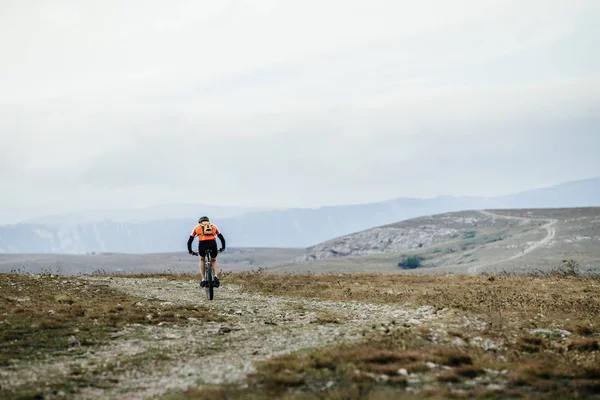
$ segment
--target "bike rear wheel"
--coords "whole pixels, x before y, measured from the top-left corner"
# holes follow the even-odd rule
[[[208,300],[213,300],[214,294],[213,278],[212,265],[210,259],[210,257],[207,257],[206,268],[206,284],[205,288]]]

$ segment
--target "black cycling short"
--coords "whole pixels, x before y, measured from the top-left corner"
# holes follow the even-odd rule
[[[217,244],[216,240],[207,240],[203,241],[199,241],[198,248],[198,250],[199,256],[204,257],[208,251],[209,253],[211,258],[216,258],[218,254]]]

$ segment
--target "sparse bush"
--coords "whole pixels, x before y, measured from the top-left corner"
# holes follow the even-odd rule
[[[586,338],[584,339],[576,338],[572,339],[569,345],[569,349],[575,349],[581,351],[596,351],[600,349],[598,341],[594,339],[590,339]]]
[[[494,236],[489,236],[485,239],[485,243],[493,243],[498,241],[502,241],[504,238],[501,233],[499,236],[493,235]]]
[[[107,275],[107,274],[106,270],[102,269],[97,269],[91,272],[92,277],[93,276],[100,276]]]
[[[451,366],[472,365],[472,360],[471,356],[463,352],[458,350],[448,349],[442,349],[436,352],[436,354],[440,359],[440,363],[444,365]]]
[[[580,335],[585,336],[590,336],[594,334],[596,330],[589,326],[580,325],[575,328],[574,332]]]
[[[571,259],[567,259],[569,260],[563,260],[558,268],[561,274],[568,276],[576,276],[580,275],[580,269],[578,261]]]
[[[468,241],[464,243],[463,243],[461,247],[461,251],[466,251],[474,248],[473,243],[472,241]]]
[[[455,370],[456,373],[461,376],[472,379],[484,373],[483,369],[470,365],[462,365],[464,366],[457,367]]]
[[[466,239],[470,239],[475,238],[476,234],[476,232],[474,231],[467,231],[469,232],[465,232],[463,236],[465,240]]]
[[[437,378],[438,381],[443,382],[455,383],[460,381],[460,377],[453,371],[447,371],[438,375]]]
[[[404,258],[398,263],[398,267],[405,269],[415,269],[421,267],[423,258],[419,256],[412,256],[410,257]]]

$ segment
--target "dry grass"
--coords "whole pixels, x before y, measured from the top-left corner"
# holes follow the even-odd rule
[[[463,377],[470,378],[474,378],[484,373],[484,370],[480,368],[469,365],[464,365],[455,369],[455,372],[459,375]]]
[[[314,323],[323,324],[339,324],[342,322],[343,318],[340,316],[332,312],[326,312],[322,311],[317,313]]]
[[[460,382],[461,379],[459,375],[454,371],[446,371],[441,373],[436,377],[438,381],[443,382],[448,382],[453,383]]]
[[[580,326],[576,326],[573,330],[576,334],[583,336],[590,336],[595,334],[599,331],[590,326],[586,326],[578,325]]]
[[[174,399],[186,398],[264,398],[265,393],[281,399],[412,398],[454,398],[462,396],[474,398],[520,397],[531,398],[587,398],[596,394],[600,385],[600,352],[597,347],[600,328],[600,280],[591,277],[555,276],[424,276],[369,274],[358,275],[319,275],[318,279],[309,275],[275,275],[259,273],[242,273],[228,275],[224,281],[242,285],[246,290],[277,296],[412,306],[430,305],[437,309],[452,309],[456,318],[475,318],[485,322],[485,328],[475,331],[455,324],[441,330],[426,326],[404,327],[401,321],[387,333],[369,333],[364,341],[321,349],[308,353],[278,357],[257,365],[257,371],[249,377],[249,388],[219,387],[207,397],[208,392],[192,390],[172,395]],[[412,374],[427,384],[417,394],[408,394],[405,390],[410,380],[404,374]],[[493,350],[487,350],[475,344],[477,335],[500,345]],[[316,323],[335,323],[335,316],[320,315]],[[551,335],[529,333],[538,328],[550,330]],[[568,330],[572,336],[551,333],[559,330]],[[487,383],[473,385],[467,383],[476,379]],[[187,275],[172,277],[168,279],[188,279]],[[494,383],[499,388],[487,389],[488,383]],[[456,340],[462,341],[464,345],[456,345]]]
[[[309,275],[281,275],[244,273],[229,275],[226,281],[242,285],[246,290],[272,295],[340,301],[355,301],[416,307],[426,305],[439,309],[452,309],[456,318],[475,318],[485,322],[485,328],[475,331],[455,324],[441,330],[426,326],[404,327],[401,320],[389,333],[371,333],[361,342],[315,350],[311,353],[279,357],[257,365],[257,371],[249,377],[249,389],[218,387],[218,398],[260,398],[263,393],[283,399],[336,399],[359,398],[379,399],[408,398],[549,398],[589,398],[600,393],[600,352],[597,345],[600,328],[600,279],[592,277],[556,276],[425,276],[372,274],[354,275],[319,275],[317,279]],[[422,382],[420,391],[410,395],[406,390],[409,381],[404,374],[413,374]],[[477,337],[498,343],[499,347],[489,350],[475,344]],[[207,398],[194,391],[176,398]],[[551,334],[533,334],[533,329],[547,329]],[[558,330],[568,330],[572,336],[561,336]],[[486,383],[470,385],[476,379]],[[490,383],[497,385],[492,390],[486,386]]]
[[[374,330],[359,342],[339,344],[328,348],[274,358],[256,365],[256,372],[248,377],[248,387],[229,386],[193,389],[168,395],[167,399],[261,399],[267,396],[285,399],[337,399],[450,398],[464,396],[471,398],[590,398],[600,392],[600,353],[598,342],[600,327],[600,280],[591,278],[495,276],[491,281],[489,277],[378,275],[320,275],[318,281],[311,276],[274,275],[247,273],[225,276],[223,282],[240,284],[248,290],[274,295],[345,301],[349,300],[412,307],[430,305],[438,309],[452,309],[447,325],[410,326],[398,321],[386,333]],[[28,321],[21,327],[28,327],[20,350],[3,346],[0,360],[10,364],[11,358],[33,357],[34,340],[40,340],[42,353],[55,354],[69,348],[65,338],[77,328],[83,345],[105,341],[110,333],[132,322],[145,324],[179,321],[182,315],[205,319],[216,318],[202,308],[166,309],[159,304],[136,305],[139,300],[113,292],[105,285],[64,278],[49,278],[45,281],[23,276],[8,276],[0,282],[1,332],[12,336],[10,340],[20,338],[13,327],[16,321]],[[319,313],[314,321],[319,324],[344,323],[333,313]],[[476,344],[485,339],[499,344],[491,350]],[[168,279],[197,279],[196,275],[163,275]],[[462,327],[462,321],[475,319],[486,323]],[[415,388],[414,379],[420,381],[418,393],[408,394],[406,387]],[[537,333],[533,329],[547,329],[551,334]],[[559,330],[568,330],[572,335],[554,334]],[[498,385],[495,389],[487,388],[488,383]],[[8,335],[3,337],[3,344],[9,342]],[[486,383],[472,385],[475,380]]]
[[[132,324],[151,325],[176,323],[181,324],[188,324],[188,318],[207,321],[215,321],[223,319],[201,306],[178,306],[146,301],[112,290],[105,284],[58,276],[41,276],[2,274],[0,280],[0,368],[11,367],[14,363],[32,360],[43,360],[51,357],[68,354],[75,356],[84,354],[89,347],[105,343],[111,340],[111,335]],[[60,387],[69,394],[78,387],[99,384],[87,376],[86,380],[75,371],[66,387]],[[23,395],[36,395],[35,388],[23,388]],[[0,398],[6,398],[17,394],[3,391],[0,387]]]
[[[580,351],[587,351],[591,352],[600,350],[598,340],[594,339],[584,338],[575,338],[570,341],[569,345],[569,349],[573,350],[574,349]]]
[[[531,356],[528,352],[509,350],[498,353],[491,353],[474,347],[456,348],[450,343],[452,336],[434,343],[423,338],[413,328],[407,329],[401,328],[386,336],[374,334],[357,343],[341,345],[304,354],[282,356],[257,365],[257,372],[249,377],[251,389],[237,393],[243,398],[251,398],[258,393],[284,399],[294,399],[299,398],[320,399],[355,398],[348,393],[362,393],[358,398],[455,398],[457,388],[468,398],[524,397],[529,398],[587,398],[597,393],[600,386],[599,354],[586,358],[579,350],[569,354],[560,351]],[[405,390],[407,379],[402,372],[416,375],[423,382],[427,382],[429,388],[410,396]],[[467,385],[469,380],[484,378],[483,385]],[[502,388],[493,391],[485,389],[490,382]],[[512,372],[504,375],[499,372],[505,369]],[[227,398],[227,390],[223,389],[223,398]],[[540,343],[531,338],[530,342]]]
[[[319,275],[317,279],[309,275],[287,275],[240,273],[229,275],[228,280],[233,283],[241,284],[248,290],[282,296],[346,301],[351,300],[381,304],[389,303],[400,304],[410,303],[440,307],[451,307],[468,311],[487,312],[491,309],[503,312],[534,312],[539,313],[558,312],[567,314],[582,313],[589,315],[593,313],[600,314],[600,279],[592,277],[550,277],[496,276],[493,281],[486,276],[470,276],[458,275],[436,276],[387,274],[353,274]]]
[[[311,276],[251,274],[236,274],[229,277],[230,282],[241,284],[248,290],[276,295],[345,301],[351,300],[381,304],[431,305],[438,309],[452,308],[455,315],[471,316],[487,322],[483,331],[474,332],[456,327],[446,329],[442,334],[427,327],[397,328],[387,335],[373,334],[363,342],[316,351],[308,355],[289,356],[269,361],[279,366],[278,373],[262,364],[251,378],[251,384],[283,399],[309,398],[354,398],[348,393],[361,393],[356,397],[388,399],[407,396],[405,389],[408,380],[399,371],[418,376],[431,387],[409,397],[428,398],[447,398],[459,396],[452,390],[460,389],[465,396],[477,398],[516,397],[537,398],[586,398],[599,393],[600,381],[600,355],[597,337],[600,330],[600,283],[598,278],[497,276],[493,277],[380,275],[320,275],[318,281]],[[504,345],[491,352],[472,344],[475,336],[484,337]],[[570,337],[536,335],[528,333],[537,328],[548,329],[552,332],[562,329],[573,333]],[[486,389],[486,385],[467,386],[468,381],[480,378],[498,385],[499,389]],[[293,379],[294,387],[286,385],[279,375],[283,372],[285,379]],[[458,337],[466,343],[459,348],[453,343]],[[251,396],[254,391],[244,391],[243,395]]]

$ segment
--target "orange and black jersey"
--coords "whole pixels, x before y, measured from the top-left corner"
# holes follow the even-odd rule
[[[220,233],[216,225],[209,222],[204,222],[199,224],[195,227],[191,233],[192,237],[198,236],[198,241],[212,240],[216,240],[216,238]]]
[[[221,243],[221,247],[225,250],[226,245],[224,236],[222,235],[217,226],[208,222],[204,222],[197,225],[192,231],[187,244],[188,252],[192,252],[191,246],[195,237],[198,237],[199,242],[212,241],[216,241],[216,237],[218,237]]]

